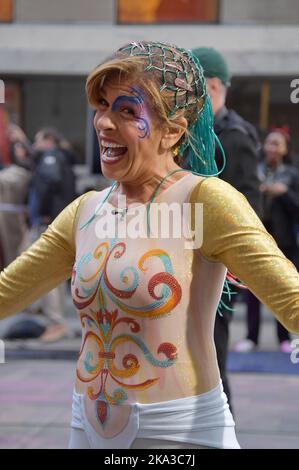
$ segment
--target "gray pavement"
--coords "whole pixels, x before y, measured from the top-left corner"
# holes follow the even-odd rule
[[[0,448],[25,448],[29,449],[48,448],[66,448],[68,443],[70,417],[71,413],[71,399],[75,373],[75,360],[80,346],[79,323],[69,302],[66,316],[71,332],[69,338],[44,346],[37,340],[5,342],[6,352],[6,363],[0,365]],[[299,449],[299,423],[298,402],[299,376],[278,375],[276,374],[234,373],[230,376],[238,438],[242,448],[278,448]],[[271,351],[277,350],[274,321],[266,311],[262,314],[264,321],[261,340],[261,349]],[[244,308],[240,303],[231,327],[231,345],[243,337],[245,330],[244,321]],[[11,320],[0,322],[0,335]]]
[[[0,365],[1,384],[0,391],[0,448],[13,449],[66,448],[68,444],[69,426],[71,411],[71,398],[74,378],[75,366],[75,361],[51,360],[14,360]],[[242,448],[275,448],[299,449],[299,432],[298,399],[299,377],[256,374],[231,374],[230,378],[233,392],[238,439]]]

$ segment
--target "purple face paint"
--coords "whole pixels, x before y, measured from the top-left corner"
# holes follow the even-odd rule
[[[134,96],[130,96],[122,95],[118,96],[113,103],[111,108],[113,112],[122,111],[126,109],[128,112],[136,122],[137,128],[141,133],[137,136],[141,139],[143,139],[150,136],[150,130],[149,121],[144,102],[144,94],[141,90],[136,87],[132,87],[131,90]]]

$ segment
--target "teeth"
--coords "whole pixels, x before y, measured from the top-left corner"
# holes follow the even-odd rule
[[[101,144],[103,147],[114,148],[122,148],[126,146],[118,144],[110,142],[108,142],[103,140],[102,139]]]

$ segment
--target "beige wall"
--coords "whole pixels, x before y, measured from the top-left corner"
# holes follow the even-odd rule
[[[299,0],[220,0],[220,23],[246,23],[293,24],[299,24]]]
[[[14,18],[16,22],[106,22],[114,23],[116,16],[116,10],[117,0],[14,0]],[[299,20],[299,0],[219,0],[220,4],[220,23],[265,23],[298,24]]]
[[[53,22],[57,23],[62,22],[114,22],[115,12],[114,12],[116,0],[14,0],[14,20],[17,22]]]
[[[217,48],[225,54],[232,72],[237,75],[245,76],[260,75],[258,76],[287,75],[298,78],[299,36],[299,26],[291,25],[286,26],[238,25],[206,25],[202,27],[195,25],[187,26],[183,25],[127,26],[120,26],[109,24],[51,24],[47,25],[39,24],[26,24],[14,23],[10,25],[2,24],[0,31],[0,79],[4,76],[23,74],[81,76],[85,75],[102,60],[119,47],[129,42],[142,40],[145,36],[149,40],[178,43],[181,47],[190,48],[201,46],[208,46]]]

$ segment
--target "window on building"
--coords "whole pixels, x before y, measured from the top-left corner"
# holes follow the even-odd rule
[[[144,1],[140,0],[118,0],[118,5],[117,18],[119,24],[146,23],[150,24],[155,23],[169,23],[182,22],[188,23],[211,22],[218,22],[218,0],[171,0],[148,0]]]
[[[8,22],[12,21],[13,17],[13,9],[12,0],[0,0],[0,22]]]

